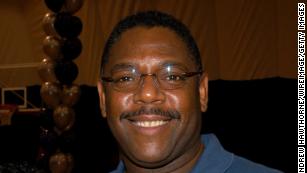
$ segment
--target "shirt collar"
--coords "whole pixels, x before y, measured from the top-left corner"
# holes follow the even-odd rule
[[[191,172],[192,173],[206,172],[211,173],[223,173],[229,168],[232,163],[234,155],[233,154],[226,151],[222,146],[215,135],[213,134],[210,134],[206,135],[202,135],[201,138],[203,144],[204,144],[205,148],[202,154]]]

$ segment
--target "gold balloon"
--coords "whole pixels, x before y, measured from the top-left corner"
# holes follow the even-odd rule
[[[59,36],[54,27],[54,23],[56,16],[56,14],[52,13],[46,13],[44,17],[42,23],[43,23],[42,27],[43,25],[43,29],[46,35],[52,36],[56,36],[59,37]]]
[[[72,171],[73,165],[73,158],[71,154],[65,154],[60,152],[51,156],[49,160],[49,167],[51,172],[54,173],[70,173]]]
[[[63,6],[63,11],[66,12],[67,12],[72,14],[76,12],[81,8],[83,4],[83,0],[65,0],[65,2]]]
[[[61,51],[62,41],[58,38],[54,36],[46,36],[43,42],[43,49],[46,55],[47,55],[51,58],[55,60],[58,60],[62,58]]]
[[[75,120],[75,113],[73,109],[67,106],[61,105],[54,110],[53,115],[54,122],[57,129],[62,132],[65,131],[70,130],[74,124]]]
[[[41,96],[44,101],[49,107],[54,108],[60,104],[61,98],[61,89],[60,85],[56,83],[46,82],[42,84],[40,92],[41,94]]]
[[[67,172],[72,172],[72,170],[74,166],[74,160],[72,155],[70,154],[66,154],[67,159],[69,164],[68,165]]]
[[[48,58],[44,58],[40,64],[38,68],[38,72],[39,76],[43,82],[57,82],[57,79],[54,72],[55,62],[52,60]]]
[[[63,90],[62,101],[63,104],[71,107],[72,106],[76,104],[79,99],[80,95],[80,87],[77,85],[74,84],[70,86],[64,86]]]

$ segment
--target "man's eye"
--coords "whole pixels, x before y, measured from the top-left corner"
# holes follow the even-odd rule
[[[182,76],[180,75],[179,75],[168,75],[166,78],[166,80],[171,81],[181,81],[186,79]]]
[[[115,80],[115,82],[122,82],[120,83],[125,82],[129,82],[134,80],[134,78],[129,76],[122,76],[124,77],[120,77]]]

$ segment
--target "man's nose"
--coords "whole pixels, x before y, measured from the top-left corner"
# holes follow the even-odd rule
[[[143,75],[143,80],[139,81],[141,82],[139,87],[136,92],[134,96],[134,102],[138,104],[160,104],[164,102],[165,100],[165,95],[163,91],[161,90],[155,75],[145,75],[144,77]]]

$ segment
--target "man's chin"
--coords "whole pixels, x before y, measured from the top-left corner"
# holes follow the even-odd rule
[[[147,150],[138,150],[137,154],[136,152],[127,155],[127,156],[130,162],[131,161],[135,164],[145,168],[158,168],[163,166],[168,163],[172,160],[170,155],[172,151],[168,148],[160,149],[164,147],[157,148],[159,147],[153,147],[151,148],[147,148]]]
[[[168,159],[161,156],[157,157],[140,156],[135,156],[136,158],[137,159],[129,160],[133,162],[133,164],[138,165],[140,167],[142,167],[148,169],[157,169],[162,167],[168,164],[169,163]]]

